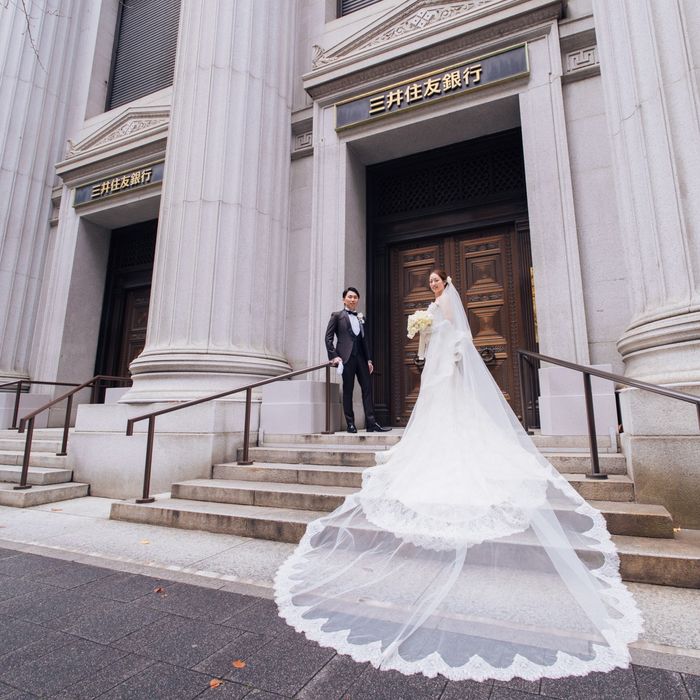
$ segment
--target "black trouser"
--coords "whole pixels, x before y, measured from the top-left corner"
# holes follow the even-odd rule
[[[365,424],[371,426],[375,423],[372,393],[372,384],[367,361],[363,354],[357,347],[357,341],[353,352],[348,360],[344,365],[342,376],[343,380],[343,406],[346,422],[350,424],[355,424],[352,397],[354,388],[355,376],[358,379],[362,393],[363,406],[365,415]]]

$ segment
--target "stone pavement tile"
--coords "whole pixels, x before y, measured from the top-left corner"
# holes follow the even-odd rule
[[[210,677],[190,670],[158,662],[116,686],[106,693],[100,696],[100,700],[185,700],[197,697],[209,687]]]
[[[449,681],[440,700],[487,700],[493,688],[493,680],[479,682],[472,680],[463,680],[461,681]]]
[[[689,674],[681,674],[685,684],[686,689],[691,699],[692,700],[700,700],[700,676],[693,675]]]
[[[261,648],[271,642],[273,638],[246,632],[244,632],[230,643],[198,664],[193,668],[214,677],[223,678],[227,677],[232,680],[238,681],[237,674],[240,672],[232,667],[232,662],[236,660],[246,661]]]
[[[494,687],[491,694],[489,700],[536,700],[542,696],[532,694],[505,686]]]
[[[295,635],[294,637],[280,637],[263,646],[243,660],[247,663],[245,668],[239,669],[229,666],[228,672],[224,676],[242,684],[248,683],[257,688],[291,697],[301,690],[335,654],[334,650],[322,648],[313,642],[306,642],[303,637]]]
[[[103,602],[98,599],[83,593],[78,590],[71,590],[55,589],[51,592],[39,594],[28,594],[0,603],[0,610],[4,611],[8,616],[22,619],[39,624],[46,624],[53,620],[57,619],[77,610],[83,610]]]
[[[155,663],[152,659],[137,656],[132,654],[128,654],[102,669],[77,683],[70,685],[54,697],[63,700],[91,700],[103,694],[122,682],[141,672]]]
[[[657,700],[661,698],[665,700],[690,700],[680,673],[641,666],[633,666],[638,691],[640,700]]]
[[[47,593],[53,591],[51,587],[35,581],[2,575],[0,575],[0,602],[31,593]]]
[[[432,679],[419,674],[405,675],[393,670],[387,671],[368,666],[357,682],[348,689],[344,697],[351,700],[438,700],[447,685],[447,681],[442,675]]]
[[[8,549],[0,548],[0,558],[8,557],[11,556],[15,556],[17,553],[17,551]]]
[[[357,681],[368,665],[357,663],[348,656],[344,655],[335,655],[299,692],[296,697],[302,700],[341,700],[346,697],[348,688]]]
[[[224,622],[223,625],[270,636],[276,636],[280,634],[286,634],[293,630],[283,618],[279,617],[276,603],[271,600],[262,600],[237,613]]]
[[[18,650],[31,644],[42,640],[46,635],[46,628],[23,621],[10,618],[0,619],[0,657],[14,650]]]
[[[69,570],[74,564],[73,562],[36,555],[27,553],[15,552],[13,556],[8,556],[0,559],[0,574],[11,576],[18,578],[28,578],[34,580],[61,571]]]
[[[102,604],[84,614],[74,613],[60,619],[62,624],[57,628],[70,634],[104,644],[110,644],[162,618],[166,614],[141,606],[113,601],[102,601]],[[55,620],[51,626],[56,627]]]
[[[244,633],[239,630],[209,623],[204,621],[174,616],[166,616],[113,643],[115,647],[139,654],[168,663],[190,668],[195,666]]]
[[[167,613],[205,620],[218,623],[226,620],[241,610],[257,602],[256,598],[245,596],[230,592],[224,592],[214,589],[203,588],[187,584],[178,584],[167,587],[167,595],[155,595],[140,599],[139,603]]]
[[[130,602],[156,592],[155,589],[162,588],[168,593],[179,584],[167,580],[135,574],[113,572],[110,576],[83,585],[80,589],[97,597],[107,598],[124,602]]]
[[[0,667],[0,679],[6,683],[33,694],[44,696],[50,696],[100,670],[125,655],[123,651],[96,644],[87,640],[74,639],[74,641],[40,657],[23,663]]]
[[[569,677],[558,679],[543,678],[541,682],[541,694],[546,696],[563,700],[608,700],[613,697],[617,700],[637,700],[638,696],[633,669],[617,669],[607,673],[599,672],[592,673],[582,677]]]
[[[541,680],[529,681],[517,677],[507,681],[494,681],[494,687],[504,687],[533,694],[539,694]]]
[[[23,664],[29,661],[38,659],[47,654],[55,651],[75,641],[75,637],[61,632],[55,632],[50,630],[44,629],[41,638],[24,646],[17,648],[10,652],[0,656],[0,673],[9,668]]]
[[[111,570],[104,568],[76,562],[70,562],[70,566],[64,567],[41,578],[41,582],[48,585],[69,589],[113,575]]]
[[[215,688],[208,687],[201,695],[197,696],[197,700],[239,700],[244,697],[250,698],[251,688],[248,686],[241,685],[228,680],[223,680],[221,685]],[[281,696],[274,696],[275,700],[279,700]]]

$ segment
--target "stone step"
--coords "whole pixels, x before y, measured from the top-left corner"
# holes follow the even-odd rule
[[[249,457],[253,462],[316,465],[369,467],[375,464],[374,454],[381,450],[376,446],[348,447],[325,445],[311,445],[302,447],[295,445],[277,445],[273,447],[249,447]],[[590,456],[584,453],[547,453],[546,457],[555,468],[562,473],[585,473],[591,469]],[[626,461],[623,454],[599,454],[601,473],[622,475],[626,474]],[[242,450],[238,451],[238,459],[242,458]]]
[[[39,452],[57,453],[60,449],[62,444],[60,440],[43,440],[33,439],[32,444],[32,453]],[[0,451],[24,451],[25,443],[25,438],[23,434],[22,436],[13,438],[9,437],[0,437]]]
[[[264,433],[262,437],[261,446],[267,447],[282,446],[357,446],[366,445],[391,446],[397,443],[403,435],[404,428],[395,428],[389,433],[368,433],[362,430],[355,434],[349,434],[343,431],[328,435],[319,433],[287,434]],[[588,436],[546,436],[535,434],[530,437],[540,450],[550,452],[587,452],[589,445]],[[609,435],[597,436],[599,453],[618,453],[617,435],[612,443]]]
[[[67,483],[72,480],[72,470],[57,468],[34,467],[29,466],[27,482],[33,485],[42,485]],[[0,482],[19,483],[21,479],[22,466],[14,465],[4,465],[0,464]]]
[[[36,453],[32,452],[30,456],[30,467],[65,468],[67,461],[67,457],[45,452],[40,452]],[[24,452],[22,451],[0,450],[0,464],[13,465],[17,465],[21,466],[23,464]]]
[[[340,506],[347,496],[357,492],[358,488],[300,483],[217,479],[197,479],[172,484],[172,498],[275,508],[329,512]],[[597,492],[613,497],[609,500],[590,500],[591,504],[603,512],[612,533],[658,537],[673,537],[673,522],[667,510],[661,506],[638,504],[624,501],[620,495],[627,497],[627,489],[621,492],[619,483],[609,481],[612,485],[607,488],[597,488]],[[578,491],[589,489],[585,481],[569,480]],[[615,496],[621,497],[615,501]]]
[[[214,466],[212,475],[214,479],[245,481],[277,482],[283,484],[311,484],[323,486],[335,486],[360,488],[362,479],[362,473],[366,467],[350,467],[327,465],[321,465],[270,463],[257,462],[249,466],[244,466],[233,463],[218,464]]]
[[[319,512],[222,503],[214,503],[191,500],[162,498],[151,504],[137,504],[131,501],[116,502],[111,505],[111,518],[125,521],[198,530],[295,543],[302,537],[308,523],[324,514]],[[655,538],[612,535],[620,554],[622,575],[625,580],[674,586],[700,588],[700,533],[682,531],[675,540]]]
[[[572,487],[587,501],[633,502],[635,495],[633,482],[627,475],[611,475],[605,480],[589,479],[584,474],[563,474]]]
[[[23,508],[87,496],[89,492],[89,485],[75,482],[68,483],[32,486],[32,488],[24,490],[14,490],[13,485],[6,483],[0,483],[0,505]]]

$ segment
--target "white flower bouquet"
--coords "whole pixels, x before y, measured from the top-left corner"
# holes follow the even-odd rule
[[[407,336],[410,340],[415,337],[416,333],[420,333],[418,353],[418,358],[423,358],[425,351],[425,341],[426,331],[432,326],[433,318],[429,311],[425,310],[418,310],[409,316],[407,322]]]

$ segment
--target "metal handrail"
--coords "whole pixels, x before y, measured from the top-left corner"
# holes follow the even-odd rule
[[[252,404],[252,390],[261,386],[324,368],[326,369],[326,429],[323,434],[332,434],[331,425],[331,380],[330,369],[334,363],[329,361],[310,367],[276,376],[234,389],[181,403],[170,407],[156,410],[127,420],[126,436],[133,436],[133,427],[136,422],[148,419],[146,455],[144,469],[143,494],[141,499],[136,499],[136,503],[152,503],[155,499],[150,496],[150,487],[155,429],[155,420],[158,416],[246,391],[246,399],[245,418],[242,459],[236,462],[240,465],[249,465],[253,463],[249,458],[250,423]]]
[[[521,392],[524,426],[527,431],[527,414],[525,410],[523,389],[524,365],[525,360],[533,367],[532,360],[549,363],[582,373],[584,385],[584,390],[589,438],[589,445],[592,467],[592,473],[586,474],[586,478],[597,479],[606,479],[607,475],[601,474],[598,453],[594,411],[591,383],[591,375],[614,382],[689,403],[694,404],[696,408],[699,428],[700,428],[700,397],[616,374],[555,358],[532,351],[520,349],[517,350],[519,361]]]
[[[13,385],[16,385],[14,406],[11,429],[18,429],[17,421],[22,390],[24,385],[39,385],[62,386],[78,386],[74,383],[40,381],[20,379],[0,385],[0,390]]]
[[[73,389],[48,402],[32,412],[26,415],[20,420],[18,432],[24,434],[26,428],[26,437],[21,476],[19,485],[14,487],[15,490],[24,490],[32,487],[27,483],[32,442],[33,438],[34,424],[36,416],[65,399],[67,399],[61,450],[56,456],[65,456],[67,452],[67,445],[73,401],[73,396],[78,392],[86,388],[92,387],[90,402],[94,404],[99,383],[116,382],[131,382],[131,377],[120,377],[105,375],[97,375],[89,380],[79,385],[72,384]]]

